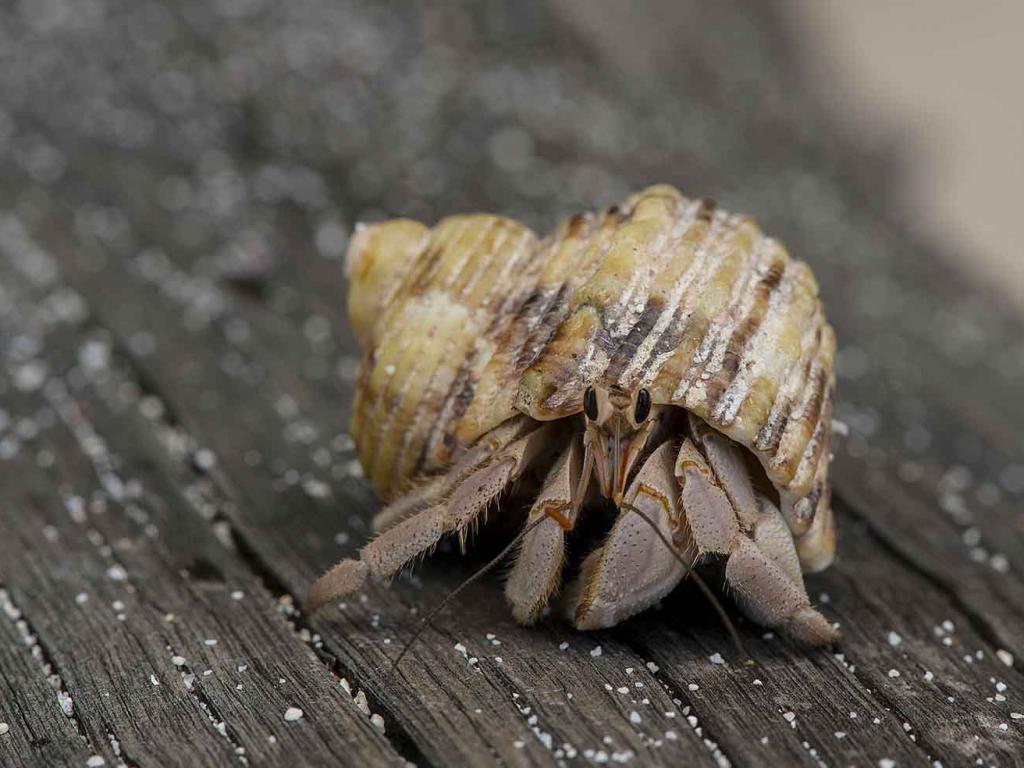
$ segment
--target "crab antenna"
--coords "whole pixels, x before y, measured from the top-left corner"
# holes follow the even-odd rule
[[[445,596],[419,623],[411,638],[406,642],[398,656],[392,664],[390,670],[391,675],[395,672],[403,658],[420,636],[429,623],[452,601],[463,591],[496,567],[530,532],[547,518],[541,515],[538,519],[527,525],[491,560],[480,568]]]
[[[734,625],[715,594],[694,569],[694,564],[688,564],[679,552],[677,548],[664,534],[653,520],[645,513],[633,504],[623,503],[621,507],[637,514],[640,518],[650,526],[676,559],[686,568],[685,576],[691,576],[719,615],[720,620],[729,633],[739,655],[746,660],[750,658]]]

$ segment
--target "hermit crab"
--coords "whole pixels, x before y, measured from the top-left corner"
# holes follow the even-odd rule
[[[481,214],[448,217],[431,228],[402,218],[359,228],[351,240],[346,263],[351,324],[364,349],[355,389],[352,432],[362,467],[387,505],[373,520],[378,535],[355,558],[339,562],[313,585],[308,602],[310,609],[363,588],[368,580],[388,579],[454,532],[464,546],[468,533],[488,514],[523,519],[504,593],[516,621],[532,624],[551,606],[582,630],[611,626],[663,599],[692,569],[716,562],[729,591],[746,617],[811,646],[836,641],[837,631],[809,602],[802,575],[829,566],[835,550],[828,475],[835,336],[826,319],[812,272],[748,218],[720,211],[710,199],[688,199],[669,186],[653,186],[598,214],[576,214],[543,239],[516,220]],[[596,503],[615,506],[616,516],[597,547],[573,554],[574,531]],[[527,489],[527,504],[508,504],[512,488]],[[573,582],[562,591],[563,574],[571,566]]]

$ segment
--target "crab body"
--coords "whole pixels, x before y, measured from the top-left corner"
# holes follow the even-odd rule
[[[686,575],[685,560],[725,559],[727,580],[746,614],[812,644],[831,641],[835,632],[809,604],[800,572],[825,568],[835,548],[828,482],[834,343],[811,271],[748,219],[717,210],[711,201],[687,199],[670,187],[656,185],[601,213],[574,215],[543,240],[522,224],[497,215],[447,217],[432,228],[403,219],[362,227],[352,238],[347,261],[350,320],[364,350],[353,403],[353,433],[361,464],[387,505],[374,522],[380,534],[357,559],[342,562],[313,586],[313,605],[361,587],[368,577],[387,578],[450,532],[465,533],[513,482],[533,477],[537,490],[505,592],[515,616],[524,623],[534,622],[560,587],[567,537],[595,495],[611,500],[620,512],[603,545],[584,558],[577,581],[567,592],[567,613],[582,628],[612,625],[661,598]]]

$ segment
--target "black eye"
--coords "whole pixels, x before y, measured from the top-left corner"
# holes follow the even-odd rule
[[[596,392],[592,386],[588,386],[584,393],[583,402],[584,411],[587,418],[593,421],[598,419],[598,404]]]
[[[635,416],[634,420],[638,425],[646,420],[651,410],[651,399],[648,389],[641,389],[638,394],[636,404]]]

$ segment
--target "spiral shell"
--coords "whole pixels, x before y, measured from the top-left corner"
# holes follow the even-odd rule
[[[350,321],[365,350],[357,381],[353,414],[353,433],[361,462],[381,497],[392,498],[415,476],[444,466],[482,435],[520,412],[543,422],[579,413],[586,385],[647,387],[655,403],[682,406],[755,454],[778,491],[795,533],[807,530],[819,505],[828,505],[827,480],[835,337],[825,318],[814,277],[805,263],[790,258],[781,243],[764,235],[750,218],[721,211],[708,199],[687,199],[671,186],[653,186],[600,214],[576,214],[543,240],[517,221],[486,214],[452,216],[431,228],[403,219],[361,227],[352,239],[347,258]]]

